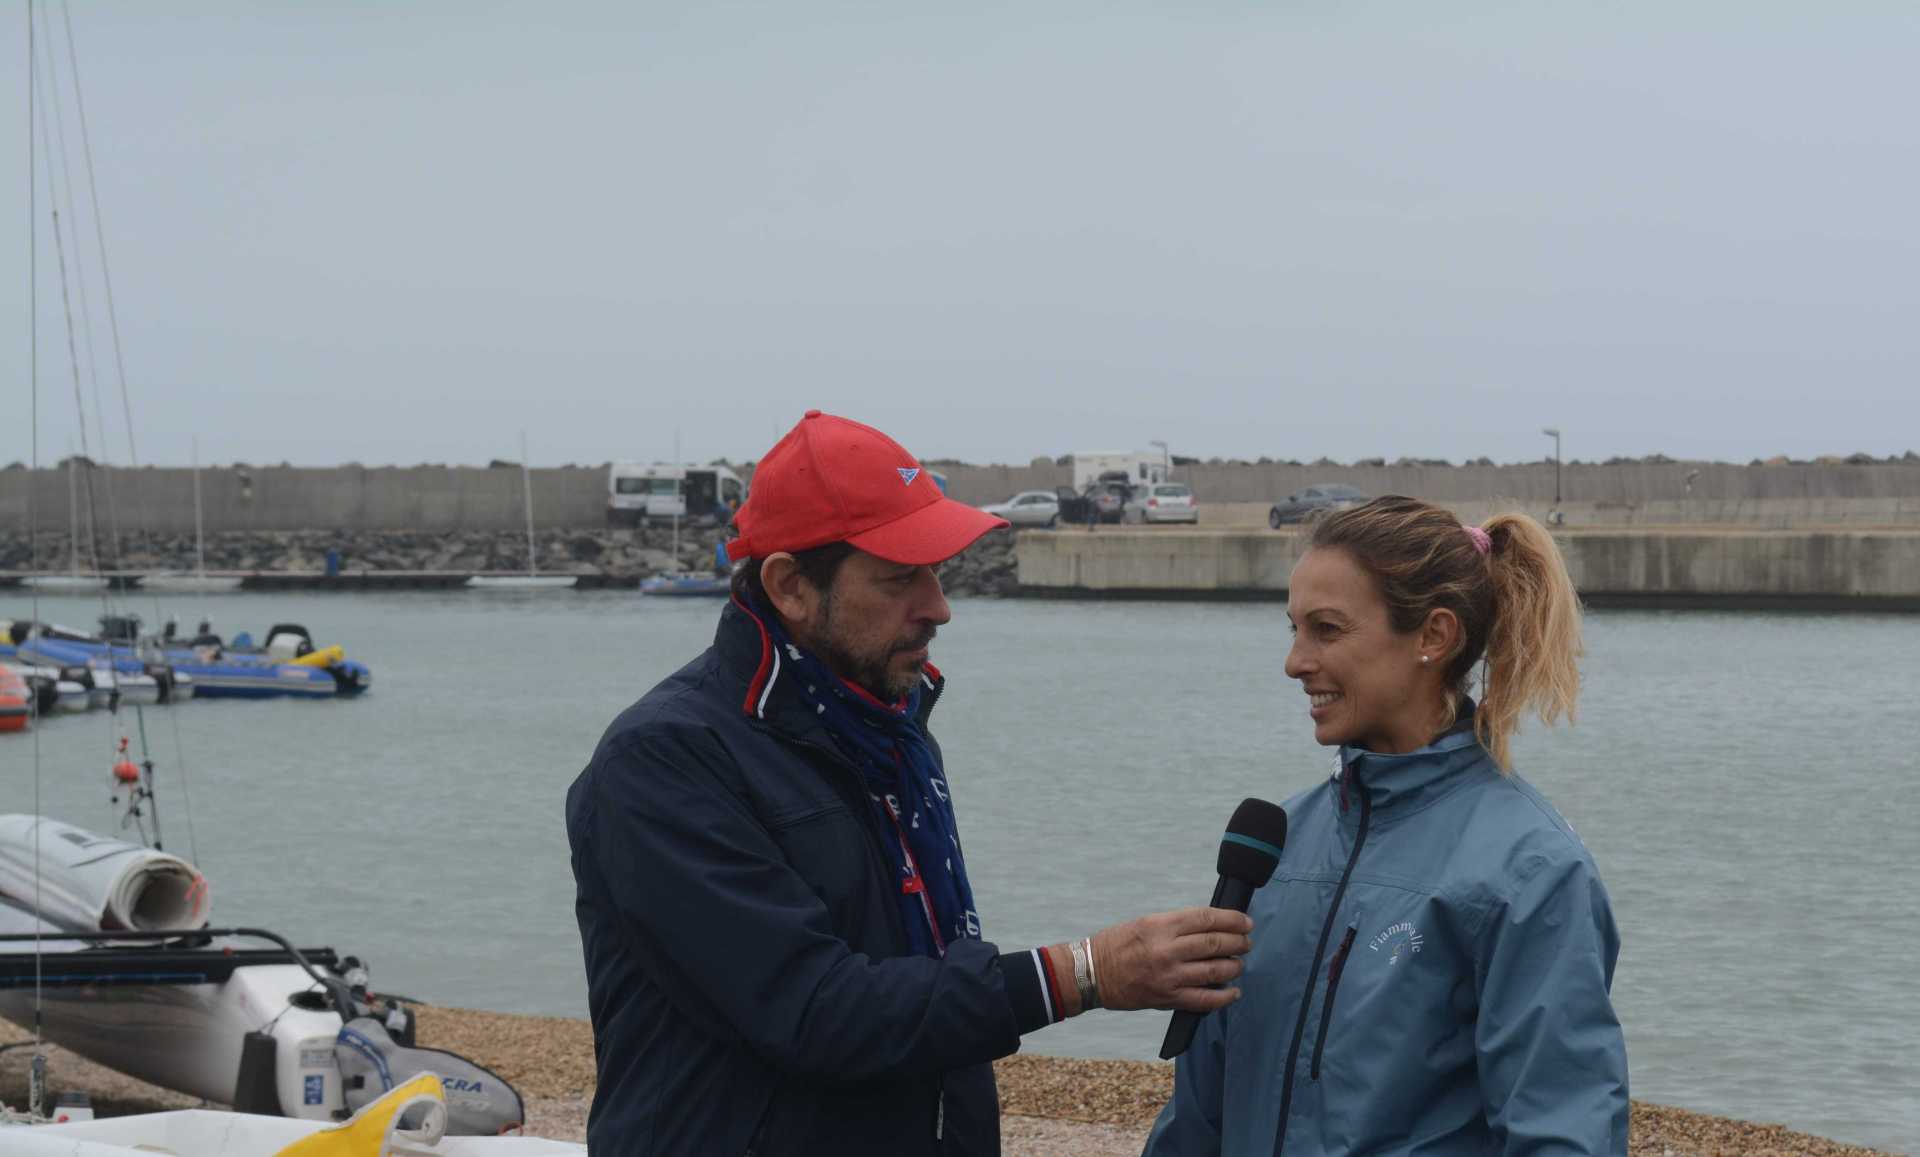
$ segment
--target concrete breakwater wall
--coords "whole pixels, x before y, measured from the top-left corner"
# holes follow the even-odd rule
[[[1686,531],[1568,530],[1556,534],[1576,585],[1588,602],[1598,604],[1920,610],[1920,531]],[[1306,548],[1307,535],[1294,532],[1154,529],[1022,534],[1015,549],[1021,593],[1115,597],[1285,598],[1290,571]]]
[[[1756,525],[1920,525],[1920,464],[1747,466],[1675,463],[1629,463],[1614,465],[1568,465],[1561,480],[1562,505],[1573,522],[1598,525],[1734,521]],[[325,530],[504,531],[525,526],[521,470],[515,467],[228,467],[200,471],[201,510],[208,532]],[[1347,483],[1369,494],[1403,493],[1451,504],[1512,503],[1545,509],[1555,496],[1554,466],[1536,463],[1511,466],[1385,466],[1193,465],[1175,471],[1201,497],[1203,517],[1220,504],[1239,504],[1259,517],[1265,505],[1314,483]],[[80,525],[127,533],[191,532],[194,527],[194,472],[176,468],[94,468],[70,477],[64,469],[0,469],[0,528],[66,529],[77,509]],[[608,482],[605,467],[538,468],[531,472],[535,526],[550,529],[603,529]],[[1070,468],[1049,463],[1025,466],[940,465],[955,499],[975,504],[1001,500],[1022,489],[1047,489],[1070,482]]]
[[[249,587],[328,586],[330,580],[320,580],[329,552],[337,552],[342,589],[431,589],[458,585],[471,574],[526,574],[527,542],[523,531],[367,531],[227,532],[208,536],[205,563],[210,573],[245,577]],[[703,572],[711,568],[722,532],[714,528],[684,530],[676,540],[670,527],[649,527],[630,530],[549,530],[535,533],[535,553],[540,574],[580,576],[587,587],[632,586],[642,579],[668,571]],[[75,568],[70,541],[64,531],[42,533],[30,544],[24,535],[0,532],[0,589],[30,574],[106,573],[124,585],[143,574],[193,572],[197,564],[194,538],[189,534],[127,535],[120,555],[102,557],[97,566],[85,541]],[[941,567],[942,584],[953,595],[1005,595],[1015,587],[1012,535],[1003,532],[985,535],[972,549]],[[0,604],[0,618],[11,613]]]

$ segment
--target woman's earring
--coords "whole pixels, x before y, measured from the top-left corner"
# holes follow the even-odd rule
[[[1428,664],[1429,660],[1429,656],[1424,654],[1420,656],[1420,662],[1424,665]]]

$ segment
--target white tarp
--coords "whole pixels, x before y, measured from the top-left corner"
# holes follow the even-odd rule
[[[188,931],[206,926],[210,917],[210,896],[206,878],[182,858],[141,845],[101,836],[49,818],[25,814],[0,815],[0,894],[39,912],[51,923],[75,931]]]

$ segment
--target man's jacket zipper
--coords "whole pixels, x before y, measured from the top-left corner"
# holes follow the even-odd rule
[[[1282,1153],[1288,1128],[1297,1065],[1308,1021],[1311,1001],[1328,945],[1348,885],[1368,834],[1371,807],[1369,795],[1360,780],[1357,769],[1350,766],[1342,774],[1351,778],[1358,791],[1361,815],[1352,850],[1334,895],[1315,950],[1284,1070],[1278,1127],[1274,1147],[1275,1157]]]

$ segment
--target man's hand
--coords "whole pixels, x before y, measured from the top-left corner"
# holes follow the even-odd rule
[[[1249,951],[1252,920],[1245,914],[1225,909],[1197,907],[1147,916],[1102,930],[1091,938],[1101,1005],[1114,1010],[1177,1009],[1206,1013],[1223,1007],[1240,998],[1238,988],[1213,988],[1239,977],[1245,967],[1239,957]]]

